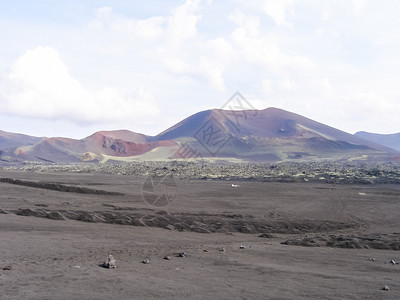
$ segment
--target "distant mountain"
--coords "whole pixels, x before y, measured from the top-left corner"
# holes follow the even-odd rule
[[[116,131],[99,131],[88,137],[79,140],[59,137],[45,138],[35,145],[18,147],[15,151],[16,155],[20,160],[56,162],[59,163],[67,163],[85,161],[94,161],[103,160],[104,156],[119,157],[134,157],[148,152],[157,147],[163,146],[167,146],[174,143],[156,141],[148,142],[148,137],[142,134],[136,133],[126,130],[118,130]]]
[[[36,137],[22,134],[6,132],[0,130],[0,149],[3,149],[15,147],[26,145],[32,145],[42,140],[44,138],[38,137]]]
[[[371,133],[363,131],[362,131],[355,133],[355,136],[371,141],[375,143],[380,144],[393,149],[400,151],[400,133],[390,134],[381,134]]]
[[[382,158],[396,151],[378,144],[359,138],[347,133],[317,122],[294,113],[275,108],[268,108],[263,110],[247,111],[234,111],[210,110],[197,113],[187,118],[156,136],[154,140],[175,140],[186,144],[189,148],[199,150],[203,156],[232,157],[249,160],[274,160],[318,158],[349,159],[366,158]],[[214,144],[210,139],[210,133],[220,130],[222,136],[216,138]]]
[[[140,143],[144,143],[148,141],[149,136],[144,135],[139,133],[137,133],[127,130],[115,130],[113,131],[101,131],[97,132],[90,136],[85,139],[90,140],[90,139],[94,140],[103,139],[103,138],[119,139],[123,140],[127,142]]]
[[[262,110],[232,111],[215,109],[199,112],[185,119],[156,136],[149,136],[125,130],[109,131],[99,131],[88,137],[79,140],[59,137],[47,138],[38,138],[30,143],[16,143],[13,150],[2,151],[0,145],[0,160],[31,161],[38,161],[64,163],[91,161],[96,162],[117,161],[156,160],[201,158],[209,160],[260,161],[306,160],[330,159],[335,160],[388,160],[400,154],[395,150],[365,139],[347,133],[325,125],[291,112],[275,108],[270,108]]]

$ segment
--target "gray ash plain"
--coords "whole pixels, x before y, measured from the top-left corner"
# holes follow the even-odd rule
[[[400,292],[400,265],[387,264],[391,260],[400,261],[400,169],[396,164],[338,163],[327,162],[313,163],[246,164],[200,164],[177,161],[168,163],[156,162],[118,164],[35,165],[3,166],[0,170],[0,242],[2,250],[1,267],[11,264],[12,270],[0,270],[0,299],[64,299],[68,298],[99,299],[117,298],[212,299],[397,299]],[[142,193],[143,184],[148,176],[172,176],[176,184],[176,193],[168,206],[160,207],[149,206],[144,200]],[[117,259],[117,269],[109,270],[98,267],[111,254]],[[180,251],[188,252],[187,257],[181,258],[175,256]],[[390,286],[389,292],[380,290],[385,285]],[[151,263],[145,265],[140,262],[147,258]],[[162,258],[167,255],[172,259],[167,261]]]

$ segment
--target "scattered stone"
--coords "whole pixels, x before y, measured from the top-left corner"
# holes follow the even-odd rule
[[[78,265],[76,266],[72,266],[75,268],[76,268],[80,269],[80,266]]]
[[[141,263],[145,264],[149,264],[150,263],[149,259],[145,259],[141,261],[143,262]]]
[[[101,266],[105,268],[116,268],[116,261],[112,255],[110,254],[107,259]]]
[[[246,247],[244,245],[240,245],[240,249],[245,249]]]
[[[389,291],[389,288],[386,284],[384,287],[383,286],[381,290]]]
[[[164,256],[164,259],[167,260],[171,260],[171,257],[169,256]]]
[[[371,257],[367,260],[372,261],[376,261],[376,259]]]
[[[186,257],[187,255],[187,253],[185,252],[179,252],[178,255],[178,257]]]
[[[226,249],[224,248],[220,248],[219,251],[222,252],[226,252]]]
[[[385,262],[385,264],[392,264],[393,265],[400,264],[400,263],[395,261],[393,259],[388,262]]]
[[[240,185],[232,184],[232,188],[238,188],[239,186]]]
[[[207,252],[206,253],[210,251],[206,250],[208,249],[204,249],[203,252]]]
[[[6,266],[2,269],[5,270],[11,270],[12,269],[11,265],[7,265],[9,266]]]

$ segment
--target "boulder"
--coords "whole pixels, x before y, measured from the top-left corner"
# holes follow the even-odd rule
[[[116,261],[112,255],[110,254],[107,259],[101,266],[107,268],[116,268]]]

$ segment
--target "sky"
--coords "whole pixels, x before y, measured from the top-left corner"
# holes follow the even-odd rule
[[[118,0],[34,0],[0,0],[0,130],[40,136],[59,136],[82,138],[100,130],[126,129],[150,135],[155,135],[194,113],[204,110],[222,107],[235,92],[240,92],[254,108],[276,107],[296,113],[350,133],[363,130],[378,133],[400,133],[400,17],[400,1],[394,0],[151,0],[144,1]]]

